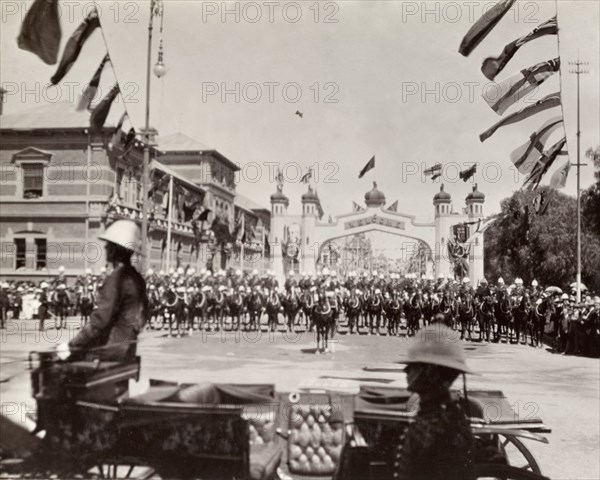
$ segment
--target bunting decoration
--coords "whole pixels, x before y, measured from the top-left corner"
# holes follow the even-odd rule
[[[485,59],[482,65],[481,70],[484,75],[487,79],[492,80],[499,74],[514,56],[521,46],[544,35],[556,35],[558,31],[557,19],[556,16],[540,25],[533,30],[528,34],[519,38],[505,46],[503,51],[499,56],[494,58],[490,57]]]
[[[434,181],[438,178],[441,177],[442,174],[441,173],[437,173],[433,175],[432,176],[431,178],[433,182]]]
[[[353,212],[359,212],[363,210],[363,209],[360,205],[353,201],[352,204],[352,208]]]
[[[90,117],[90,121],[91,129],[95,131],[101,130],[103,127],[110,110],[112,104],[119,92],[119,85],[115,84],[111,89],[104,99],[94,108]]]
[[[396,212],[397,214],[398,208],[398,201],[397,199],[394,203],[387,208],[387,211],[394,212]]]
[[[566,183],[571,166],[571,162],[568,158],[566,163],[552,175],[550,182],[550,186],[555,189],[561,189],[566,187]]]
[[[535,190],[539,185],[542,178],[549,169],[557,157],[559,155],[563,154],[562,149],[566,143],[566,137],[564,137],[557,142],[546,152],[541,156],[522,186],[528,186],[529,190]]]
[[[109,61],[109,56],[110,55],[106,54],[93,76],[88,85],[85,89],[80,99],[79,103],[77,107],[77,111],[82,111],[88,109],[92,101],[96,96],[102,72],[106,63]]]
[[[559,70],[560,64],[560,58],[555,59],[539,63],[529,68],[524,70],[500,83],[495,85],[498,88],[489,88],[485,90],[482,96],[488,104],[497,114],[502,115],[508,108],[522,99],[528,94],[541,85],[549,77]]]
[[[77,59],[83,46],[94,30],[100,26],[97,10],[93,8],[86,18],[79,26],[71,36],[67,42],[58,67],[54,75],[52,76],[50,81],[52,85],[56,85],[61,81],[71,68]]]
[[[113,135],[109,144],[109,148],[112,152],[116,147],[120,146],[122,134],[122,127],[126,117],[128,116],[126,111],[124,111],[118,122]]]
[[[510,156],[511,160],[519,172],[523,174],[530,173],[538,158],[543,152],[548,139],[563,123],[562,116],[555,116],[545,122],[537,131],[532,133],[528,141],[524,144],[512,152]]]
[[[510,153],[510,159],[520,174],[528,175],[522,186],[536,190],[558,155],[567,154],[563,149],[567,143],[564,137],[546,151],[546,145],[552,136],[564,123],[562,108],[562,96],[560,91],[547,94],[534,103],[524,104],[526,97],[540,87],[561,68],[561,58],[557,56],[560,31],[556,14],[554,16],[528,33],[507,43],[498,56],[485,58],[482,63],[481,71],[486,78],[493,81],[509,64],[521,47],[538,39],[552,35],[557,38],[557,47],[555,52],[549,52],[549,60],[539,59],[537,63],[518,72],[514,72],[505,79],[486,88],[482,95],[484,100],[496,114],[503,115],[512,107],[520,103],[520,107],[515,111],[502,118],[478,136],[482,143],[490,138],[499,128],[515,124],[554,107],[561,107],[561,112],[549,119],[530,135],[527,141]],[[515,3],[508,0],[498,2],[474,24],[463,39],[458,52],[467,57],[490,32]],[[566,164],[553,175],[549,185],[554,188],[563,188],[570,167]]]
[[[135,145],[136,136],[136,132],[134,128],[132,126],[128,132],[127,136],[126,136],[123,149],[123,154],[119,157],[122,159],[126,157],[128,155]]]
[[[547,191],[541,191],[533,200],[533,204],[536,215],[543,216],[546,212],[548,208],[550,202]]]
[[[466,57],[481,43],[500,21],[513,5],[516,0],[501,0],[490,9],[485,12],[472,26],[462,40],[459,49],[459,53]]]
[[[373,156],[361,170],[358,177],[359,179],[363,177],[368,171],[373,169],[375,166],[375,156]]]
[[[500,128],[504,126],[516,123],[540,112],[561,105],[561,99],[560,92],[556,92],[546,96],[538,101],[516,112],[505,117],[484,132],[479,137],[481,142],[483,142],[489,138]]]
[[[17,39],[18,48],[22,50],[28,51],[36,55],[45,63],[49,65],[53,65],[57,63],[58,54],[61,38],[61,32],[58,5],[58,0],[35,0],[33,4],[28,11],[23,21],[19,35]]]

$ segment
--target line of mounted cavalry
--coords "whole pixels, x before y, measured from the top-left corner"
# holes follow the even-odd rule
[[[526,342],[528,337],[531,345],[541,347],[544,332],[557,306],[564,300],[559,291],[544,291],[535,281],[527,288],[518,277],[513,285],[506,285],[501,277],[496,285],[489,285],[484,279],[474,288],[467,277],[459,281],[441,276],[435,281],[431,278],[418,279],[411,275],[401,278],[399,274],[360,274],[351,271],[344,281],[339,281],[336,273],[325,268],[317,275],[289,273],[284,285],[280,287],[272,271],[260,277],[256,271],[245,276],[240,270],[231,273],[187,270],[154,273],[151,269],[146,276],[151,315],[148,328],[169,330],[169,335],[191,334],[196,330],[254,330],[259,328],[265,315],[269,330],[279,329],[281,315],[287,331],[302,329],[311,330],[325,321],[330,335],[334,335],[344,318],[348,333],[403,335],[413,336],[422,326],[429,324],[437,314],[443,314],[446,323],[461,332],[461,338],[472,340]]]

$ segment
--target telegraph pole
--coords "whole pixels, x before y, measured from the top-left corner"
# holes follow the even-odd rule
[[[582,165],[580,159],[580,154],[581,150],[580,145],[580,136],[581,132],[580,127],[580,76],[589,72],[581,68],[589,63],[587,62],[581,62],[578,55],[577,61],[573,62],[569,62],[569,64],[576,67],[569,72],[577,75],[577,159],[576,167],[577,181],[577,250],[576,297],[578,304],[581,300],[581,219],[580,168]]]

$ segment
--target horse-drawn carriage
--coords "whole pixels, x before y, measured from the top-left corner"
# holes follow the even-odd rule
[[[189,384],[151,380],[149,389],[141,395],[131,396],[128,390],[129,381],[138,379],[141,363],[89,362],[61,362],[53,351],[29,354],[33,395],[37,403],[36,429],[31,433],[21,425],[2,415],[0,447],[0,478],[122,478],[241,479],[267,480],[281,478],[392,479],[393,461],[389,453],[416,412],[416,398],[404,389],[362,386],[358,394],[328,390],[277,393],[273,385]],[[540,468],[521,438],[548,442],[540,433],[550,432],[539,419],[522,419],[515,414],[501,392],[469,391],[467,404],[477,442],[476,454],[478,478],[515,479],[541,479]]]

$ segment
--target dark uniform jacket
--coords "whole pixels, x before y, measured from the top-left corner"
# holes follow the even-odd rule
[[[138,335],[145,323],[148,305],[145,281],[133,266],[129,265],[119,264],[107,278],[100,289],[97,301],[97,308],[91,313],[89,321],[68,345],[75,351],[73,357],[77,357],[77,349],[88,350],[87,358],[97,358],[115,361],[130,361],[134,359],[136,350],[136,342]],[[111,346],[110,348],[96,349],[102,346]]]
[[[453,401],[447,391],[441,398],[428,404],[421,403],[415,422],[409,425],[402,436],[401,441],[396,453],[395,472],[394,478],[401,480],[474,480],[474,439],[470,424],[463,409],[458,401]]]

